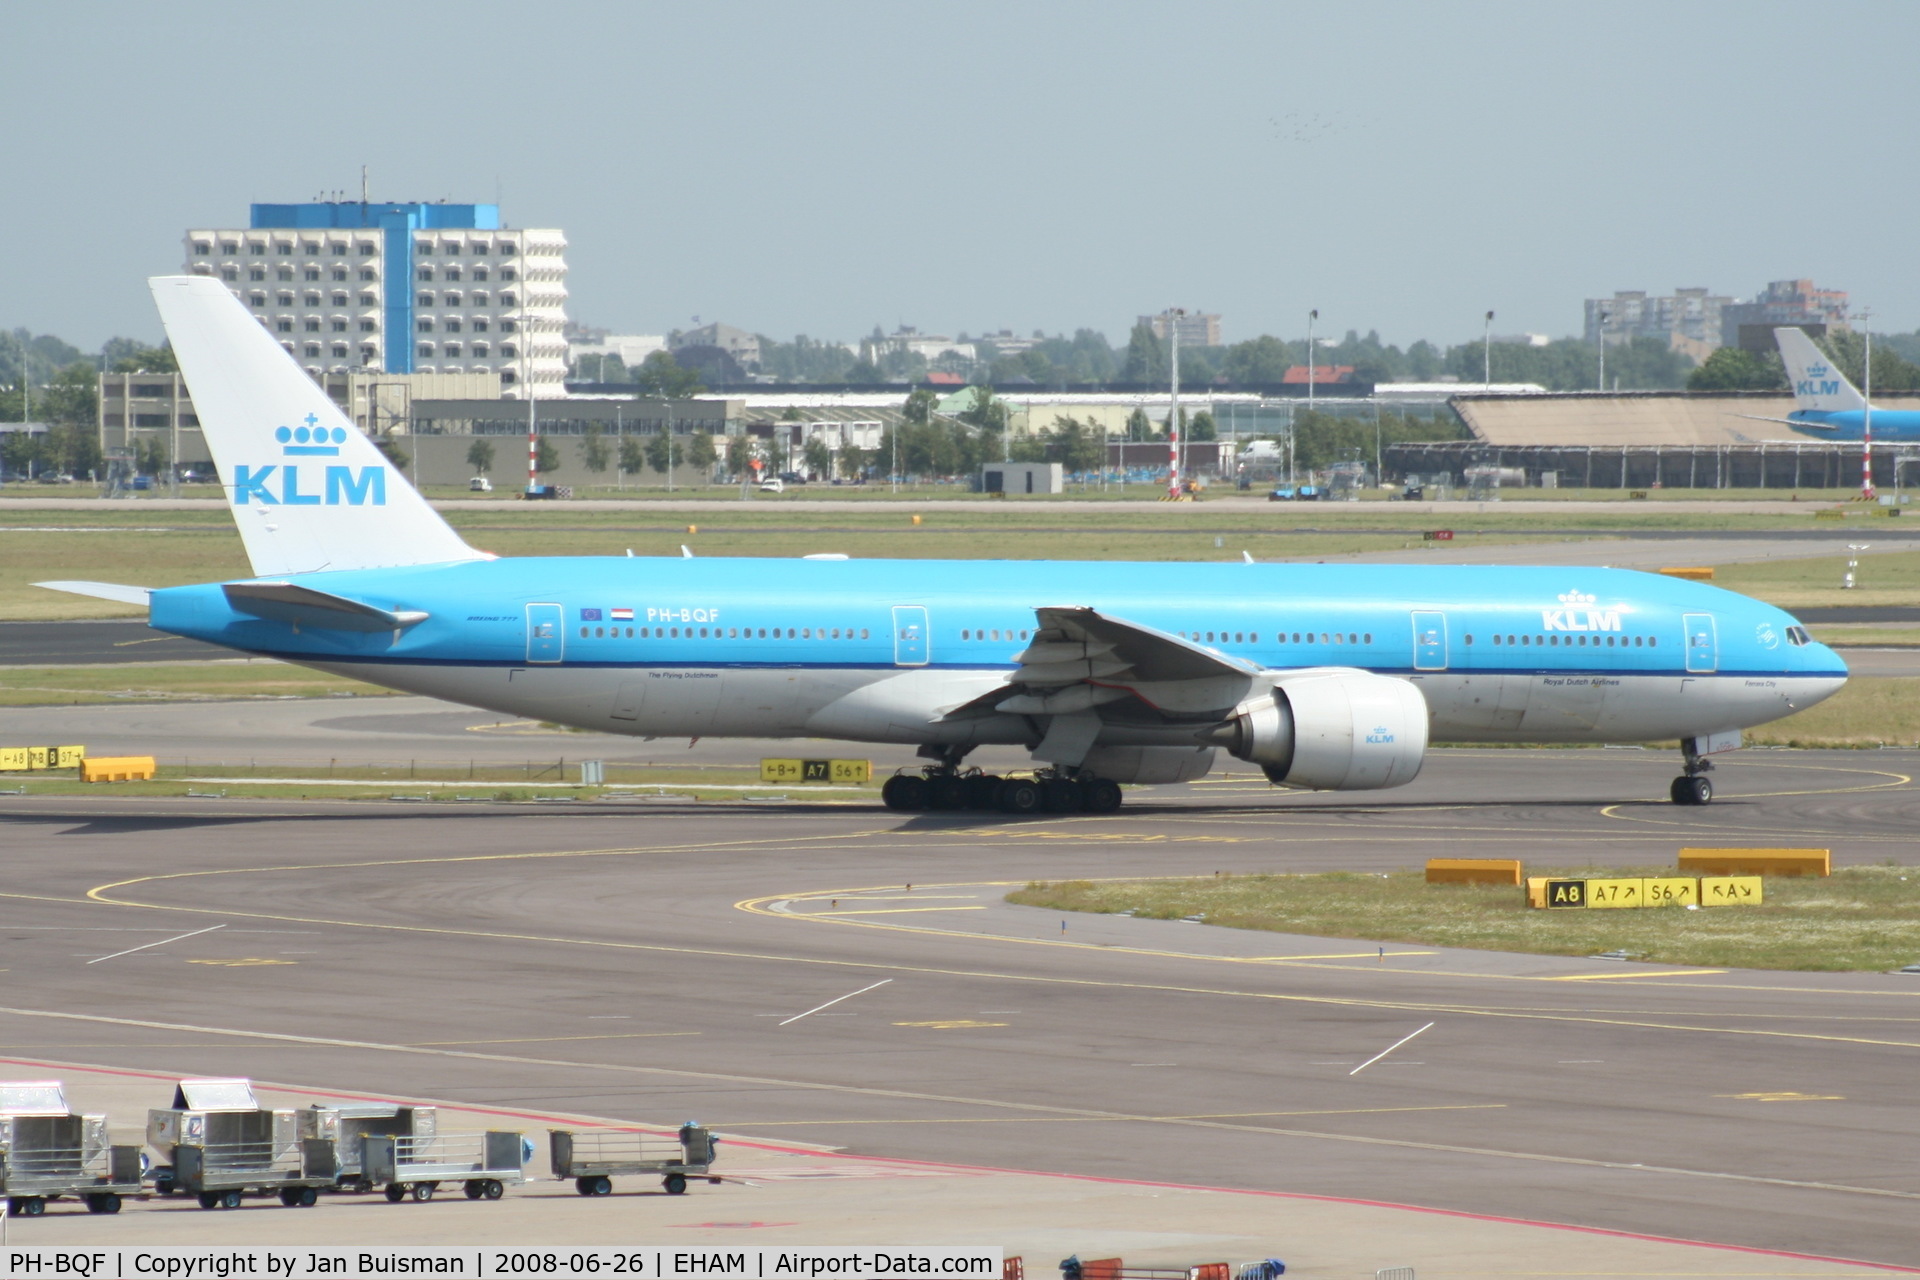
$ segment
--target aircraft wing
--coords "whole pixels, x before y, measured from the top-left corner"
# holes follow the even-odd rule
[[[1175,716],[1230,708],[1241,701],[1259,674],[1257,666],[1210,650],[1166,632],[1083,607],[1042,607],[1035,611],[1040,626],[1026,649],[1016,656],[1019,666],[1008,678],[1008,687],[974,703],[969,709],[984,709],[987,704],[1009,714],[1068,715],[1132,697],[1165,714]]]
[[[1805,430],[1826,431],[1836,431],[1836,427],[1830,423],[1755,415],[1740,414],[1735,416],[1748,420],[1763,421],[1773,423],[1780,423]]]

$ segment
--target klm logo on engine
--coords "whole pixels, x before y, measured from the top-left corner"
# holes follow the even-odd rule
[[[1376,726],[1375,729],[1365,735],[1365,742],[1370,745],[1392,745],[1395,741],[1395,735],[1385,726]]]
[[[360,467],[310,464],[304,480],[298,463],[284,462],[262,466],[239,464],[234,468],[233,505],[246,505],[249,501],[267,505],[314,505],[385,506],[385,466]],[[348,436],[347,429],[320,427],[316,415],[310,413],[301,427],[278,426],[273,435],[281,445],[283,458],[338,457]],[[303,484],[315,486],[303,491]]]
[[[1557,597],[1563,606],[1575,606],[1542,610],[1542,629],[1546,631],[1575,632],[1620,632],[1622,628],[1620,611],[1591,608],[1597,597],[1573,591]]]

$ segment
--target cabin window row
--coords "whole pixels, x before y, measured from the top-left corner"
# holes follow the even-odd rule
[[[1574,635],[1504,635],[1496,634],[1491,637],[1493,645],[1516,647],[1602,647],[1602,636]],[[1632,636],[1608,634],[1604,638],[1604,647],[1657,647],[1657,636]],[[1464,636],[1464,644],[1471,646],[1475,637],[1469,633]]]
[[[868,640],[871,633],[867,629],[843,628],[745,628],[689,627],[624,627],[624,638],[637,638],[766,639],[799,639]],[[580,638],[622,638],[623,629],[619,627],[580,626]]]

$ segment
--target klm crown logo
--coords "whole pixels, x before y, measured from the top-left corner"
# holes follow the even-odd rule
[[[347,438],[346,429],[337,427],[330,429],[317,426],[317,416],[311,413],[303,420],[307,424],[294,429],[284,425],[277,427],[273,435],[283,446],[283,454],[290,456],[339,456],[339,447]]]
[[[1806,373],[1813,378],[1826,378],[1831,371],[1830,366],[1819,362],[1807,366]]]
[[[1596,596],[1585,594],[1575,590],[1556,596],[1559,602],[1566,605],[1582,606],[1596,603]]]
[[[264,506],[347,505],[386,505],[385,466],[375,465],[357,468],[341,465],[324,466],[321,492],[304,492],[298,463],[284,462],[262,466],[239,464],[234,469],[233,502],[237,507],[254,501]],[[273,433],[285,458],[338,457],[348,437],[347,428],[320,426],[318,416],[310,412],[300,427],[278,426]]]

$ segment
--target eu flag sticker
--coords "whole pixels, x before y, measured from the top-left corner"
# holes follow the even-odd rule
[[[583,608],[580,612],[581,621],[592,622],[602,621],[602,610],[598,608]]]

